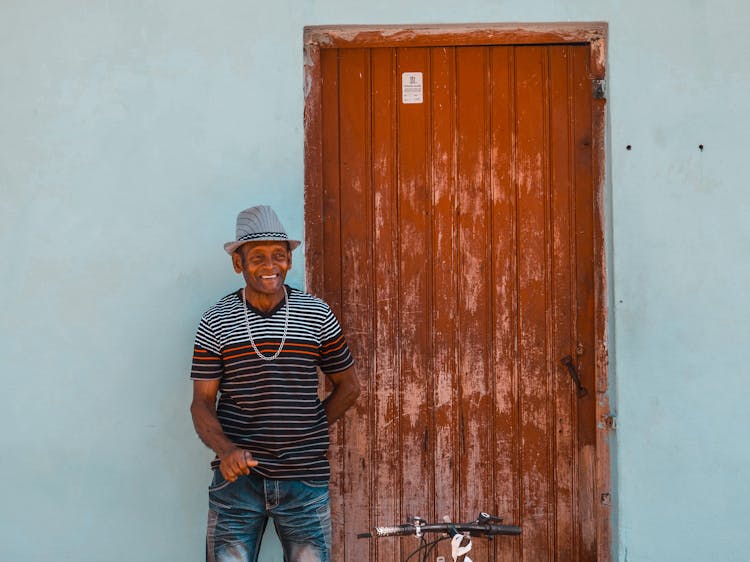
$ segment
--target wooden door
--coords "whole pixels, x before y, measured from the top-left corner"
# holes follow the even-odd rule
[[[329,301],[347,333],[365,389],[357,406],[332,433],[332,500],[335,560],[401,561],[415,546],[415,538],[362,541],[354,535],[377,525],[397,524],[414,514],[433,520],[471,520],[484,510],[523,527],[523,536],[474,541],[472,560],[581,561],[609,559],[608,447],[596,421],[606,419],[602,233],[599,201],[601,157],[594,145],[600,142],[603,110],[592,75],[592,42],[532,44],[389,44],[385,41],[334,44],[314,50],[307,103],[307,260],[309,289]],[[579,398],[571,375],[560,359],[570,356],[588,394]],[[414,81],[405,94],[405,79]],[[446,547],[437,552],[451,559]]]

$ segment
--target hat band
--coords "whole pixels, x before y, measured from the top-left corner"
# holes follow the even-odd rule
[[[267,239],[265,240],[274,239],[280,239],[287,240],[288,238],[287,234],[283,232],[262,232],[260,233],[254,233],[246,234],[238,238],[238,241],[247,241],[259,239]]]

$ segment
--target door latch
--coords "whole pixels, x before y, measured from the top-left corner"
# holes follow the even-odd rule
[[[571,377],[575,383],[577,390],[577,394],[578,398],[582,398],[588,395],[588,391],[582,384],[579,376],[573,362],[571,355],[566,355],[560,360],[561,364],[565,366],[568,370]]]

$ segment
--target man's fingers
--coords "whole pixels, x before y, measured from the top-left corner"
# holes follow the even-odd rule
[[[236,481],[239,475],[239,472],[235,467],[231,466],[227,466],[225,477],[228,481],[232,482]]]
[[[225,479],[230,482],[235,482],[242,473],[242,466],[237,463],[231,463],[224,461],[226,462],[222,462],[220,468]]]
[[[260,463],[254,459],[253,459],[252,455],[249,451],[245,450],[243,454],[244,456],[244,462],[246,467],[248,467],[248,471],[246,474],[250,473],[249,472],[249,467],[254,467],[258,465]]]
[[[249,451],[241,449],[235,449],[232,453],[222,458],[220,468],[225,479],[230,482],[235,482],[241,475],[250,475],[250,468],[257,466],[259,463],[254,459]]]

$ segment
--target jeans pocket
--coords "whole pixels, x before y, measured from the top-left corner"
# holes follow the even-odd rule
[[[316,488],[314,494],[307,494],[306,500],[301,505],[302,509],[303,508],[311,507],[318,504],[328,505],[330,500],[329,492],[327,488]]]
[[[214,469],[214,475],[211,483],[208,489],[209,493],[216,492],[220,491],[231,484],[231,482],[225,479],[221,473],[220,469]]]
[[[232,506],[230,501],[222,496],[222,488],[218,490],[209,490],[208,499],[209,508],[215,511],[231,510]]]

